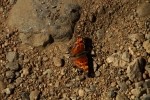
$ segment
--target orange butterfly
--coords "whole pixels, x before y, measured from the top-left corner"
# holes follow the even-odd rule
[[[78,37],[76,41],[71,49],[71,57],[73,57],[73,59],[72,59],[75,66],[79,68],[84,71],[88,71],[88,58],[86,54],[87,53],[85,49],[85,43],[83,38],[82,37]]]

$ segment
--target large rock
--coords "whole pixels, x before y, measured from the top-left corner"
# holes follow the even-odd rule
[[[146,63],[145,59],[141,58],[138,58],[136,59],[132,62],[131,62],[127,68],[127,75],[131,81],[137,81],[135,82],[142,80],[142,75],[144,71],[144,68]]]
[[[55,39],[53,40],[62,41],[67,40],[71,38],[72,36],[73,31],[75,23],[80,17],[80,12],[79,14],[80,7],[77,3],[72,1],[73,0],[49,0],[45,1],[37,0],[17,0],[17,2],[11,10],[8,19],[8,26],[13,29],[16,28],[21,33],[25,33],[24,36],[22,36],[24,40],[22,41],[29,41],[27,38],[31,36],[27,34],[44,33],[47,37],[51,36]],[[35,45],[43,44],[41,43],[35,43]]]

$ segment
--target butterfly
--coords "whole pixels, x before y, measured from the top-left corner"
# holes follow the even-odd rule
[[[74,65],[78,68],[82,70],[87,72],[88,70],[88,62],[87,51],[85,49],[85,43],[84,38],[83,38],[79,36],[78,35],[77,39],[71,49],[71,52],[70,52],[72,59]]]

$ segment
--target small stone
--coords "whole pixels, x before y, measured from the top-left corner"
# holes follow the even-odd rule
[[[144,82],[142,81],[138,82],[136,82],[135,85],[136,88],[143,87]]]
[[[29,95],[29,93],[27,92],[22,92],[21,95],[22,100],[30,100]]]
[[[145,92],[146,94],[146,89],[142,88],[144,89],[138,88],[134,88],[136,89],[132,89],[131,92],[135,97],[139,97],[143,95]]]
[[[94,60],[93,62],[93,66],[94,72],[97,70],[98,66],[96,62]]]
[[[6,84],[2,81],[0,81],[0,93],[6,88]]]
[[[150,63],[150,57],[148,57],[148,63]]]
[[[83,97],[84,96],[84,92],[86,92],[82,89],[79,89],[78,93],[80,97]]]
[[[22,70],[22,72],[23,70],[22,75],[25,76],[29,75],[29,68],[23,68]]]
[[[124,82],[118,82],[118,84],[121,90],[123,91],[127,91],[128,87],[126,83]]]
[[[150,100],[150,94],[148,94],[144,96],[143,99],[144,100]]]
[[[121,56],[122,60],[123,60],[127,62],[130,62],[131,54],[130,56],[129,52],[125,52],[122,54],[122,58]]]
[[[146,88],[150,88],[150,79],[146,79],[148,80],[145,80],[144,87]]]
[[[139,33],[140,34],[130,34],[129,36],[129,40],[130,38],[133,42],[140,41],[140,42],[144,40],[144,35]]]
[[[150,3],[149,2],[145,2],[141,4],[137,7],[137,14],[141,17],[148,16],[150,13]]]
[[[16,60],[17,60],[17,56],[18,56],[16,52],[8,52],[6,55],[6,59],[10,62],[12,62]]]
[[[44,71],[43,74],[43,75],[47,75],[48,80],[49,79],[52,72],[52,70],[50,69],[48,69]]]
[[[12,89],[11,88],[7,88],[2,91],[2,92],[8,94],[6,95],[10,95],[12,93]]]
[[[116,100],[131,100],[124,94],[118,93],[117,97],[116,95]]]
[[[147,53],[150,53],[150,40],[147,40],[143,42],[143,46]]]
[[[29,98],[30,96],[30,100],[38,100],[40,92],[41,91],[35,90],[33,91],[31,91]]]
[[[150,78],[150,64],[148,64],[145,66],[145,69],[148,73]]]
[[[48,59],[48,57],[43,57],[43,61],[47,61]]]
[[[16,81],[15,85],[17,86],[21,84],[23,81],[22,77],[20,77],[15,80]]]
[[[61,58],[55,57],[54,56],[53,61],[54,65],[58,67],[62,67],[63,65],[63,60]]]
[[[108,93],[108,97],[113,98],[115,98],[117,94],[114,89],[111,89]]]
[[[15,75],[14,71],[6,71],[6,77],[10,79],[12,79],[16,76]]]
[[[142,74],[144,71],[144,67],[146,63],[145,59],[143,58],[138,58],[136,59],[132,62],[131,62],[127,68],[127,75],[131,81],[137,81],[135,82],[142,80]]]
[[[119,53],[115,53],[113,54],[106,59],[107,63],[112,63],[112,65],[117,67],[118,65],[119,67],[119,62],[120,58]]]
[[[10,62],[6,64],[6,68],[8,68],[13,71],[15,71],[19,69],[19,65],[18,62],[14,61],[16,62]]]
[[[101,75],[100,71],[96,71],[95,74],[96,77],[99,77]]]
[[[150,33],[146,34],[145,33],[145,38],[148,40],[150,40]]]

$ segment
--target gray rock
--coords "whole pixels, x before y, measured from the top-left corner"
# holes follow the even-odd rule
[[[144,100],[150,100],[150,94],[148,94],[144,96],[143,99]]]
[[[16,76],[15,75],[14,71],[6,71],[6,77],[10,79],[12,79]]]
[[[145,59],[141,58],[137,58],[132,62],[131,62],[127,68],[127,75],[131,81],[137,81],[135,82],[142,80],[142,75],[144,71],[145,63],[146,63]]]
[[[12,62],[16,60],[17,60],[18,54],[15,52],[8,52],[6,55],[6,59],[10,62]]]
[[[147,40],[143,42],[143,46],[147,53],[150,53],[150,40]]]
[[[150,15],[150,4],[147,0],[147,2],[145,2],[141,4],[137,7],[137,14],[141,17]]]
[[[19,65],[18,62],[14,61],[16,62],[10,62],[6,64],[6,68],[8,68],[13,71],[15,71],[19,69]]]
[[[117,97],[116,95],[116,100],[131,100],[124,94],[118,93]]]
[[[30,100],[29,95],[29,93],[27,92],[22,92],[21,95],[21,99],[24,100]]]
[[[36,90],[32,91],[31,92],[29,98],[30,96],[30,100],[37,100],[39,97],[40,91]]]
[[[21,36],[19,36],[23,38],[20,38],[26,42],[29,42],[25,40],[29,35],[27,34],[34,34],[39,32],[40,33],[45,33],[50,35],[46,37],[52,36],[52,39],[53,37],[55,41],[61,41],[70,39],[72,36],[73,31],[75,23],[80,17],[80,7],[76,2],[72,2],[72,0],[66,0],[68,1],[62,0],[63,1],[57,0],[46,1],[44,2],[48,2],[43,4],[40,0],[34,1],[36,0],[28,0],[24,1],[20,0],[17,0],[17,2],[11,10],[10,13],[8,20],[8,26],[11,28],[17,28],[19,32],[28,33]],[[34,45],[41,45],[41,44],[40,39],[37,39],[40,43],[35,42],[36,44]],[[60,16],[57,16],[58,15]]]

